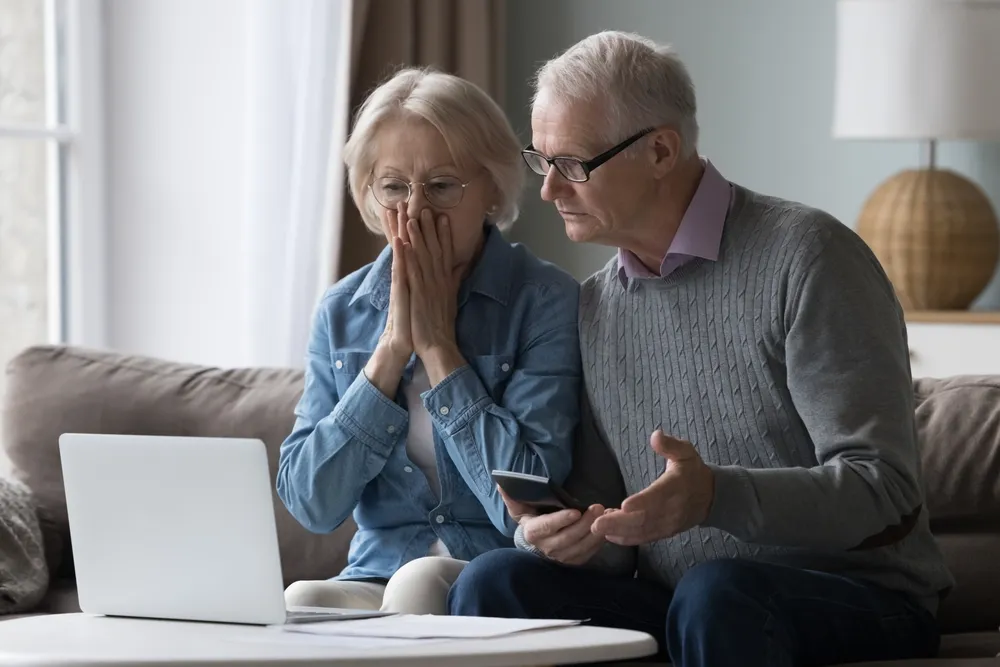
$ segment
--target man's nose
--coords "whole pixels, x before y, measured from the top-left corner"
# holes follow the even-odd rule
[[[554,201],[560,197],[564,197],[570,188],[570,184],[560,172],[555,167],[551,167],[544,177],[540,193],[541,197],[544,201]]]

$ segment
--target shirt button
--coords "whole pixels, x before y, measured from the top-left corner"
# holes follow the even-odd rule
[[[445,517],[441,515],[437,515],[435,519],[438,524],[440,524],[444,523],[445,519]]]
[[[335,367],[338,369],[342,369],[343,367],[343,361],[341,360],[337,360],[335,363]]]
[[[389,425],[386,429],[388,433],[392,434],[396,432],[396,429],[394,425]]]
[[[407,473],[411,473],[413,472],[413,468],[411,466],[407,465],[402,469]]]
[[[449,413],[449,409],[447,406],[443,406],[439,409],[439,413],[442,415],[448,415]]]
[[[506,372],[510,370],[510,365],[507,363],[503,363],[501,367],[502,372]]]

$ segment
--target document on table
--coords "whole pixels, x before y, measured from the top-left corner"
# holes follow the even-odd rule
[[[409,639],[328,634],[324,635],[285,632],[283,627],[256,634],[248,635],[232,640],[241,643],[299,646],[330,647],[350,651],[408,648],[451,641],[447,639]]]
[[[284,631],[304,634],[407,639],[482,639],[499,637],[527,631],[560,628],[578,625],[581,621],[567,620],[510,619],[505,618],[422,615],[397,615],[383,618],[315,623],[283,626]]]

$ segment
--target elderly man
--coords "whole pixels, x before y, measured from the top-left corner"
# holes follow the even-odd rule
[[[891,286],[870,250],[852,231],[821,210],[757,193],[725,179],[711,163],[698,155],[695,90],[684,64],[667,48],[635,35],[604,32],[584,40],[540,69],[532,112],[532,143],[523,153],[530,168],[544,177],[540,196],[556,205],[571,240],[617,247],[617,256],[582,285],[579,327],[588,413],[568,487],[592,507],[539,515],[507,498],[508,511],[519,521],[516,549],[492,551],[473,561],[450,591],[450,613],[464,615],[572,618],[650,632],[678,666],[828,665],[854,661],[931,656],[938,647],[935,608],[953,582],[931,535],[923,496],[904,320]]]

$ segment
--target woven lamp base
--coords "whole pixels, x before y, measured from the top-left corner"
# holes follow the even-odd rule
[[[906,310],[940,310],[967,309],[991,280],[1000,258],[1000,232],[996,215],[987,197],[975,183],[951,170],[906,170],[880,185],[865,203],[857,223],[857,232],[869,245],[883,266]]]

